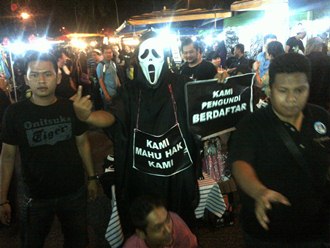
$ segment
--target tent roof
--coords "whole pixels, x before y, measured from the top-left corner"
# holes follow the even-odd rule
[[[231,17],[231,12],[223,9],[215,9],[211,10],[201,9],[197,9],[189,10],[185,9],[171,10],[165,9],[160,11],[154,11],[150,13],[146,13],[144,14],[131,17],[128,21],[131,25],[136,25],[157,24],[162,23],[190,21],[196,20],[209,19],[221,19]]]
[[[258,10],[265,10],[269,5],[274,4],[288,4],[288,1],[290,0],[241,0],[239,1],[235,1],[235,2],[231,4],[231,11],[239,11]]]
[[[62,35],[61,36],[54,38],[57,40],[61,40],[65,41],[70,40],[76,38],[88,38],[105,37],[105,35],[104,34],[92,33],[72,33],[68,34]]]
[[[188,9],[170,10],[165,9],[160,11],[155,11],[132,17],[123,23],[116,31],[116,35],[131,33],[137,34],[151,28],[161,28],[170,23],[171,28],[180,28],[181,32],[189,34],[196,33],[198,28],[202,26],[209,25],[213,25],[217,26],[217,22],[223,19],[231,16],[231,12],[221,9],[205,10],[207,9],[200,9],[186,10]]]

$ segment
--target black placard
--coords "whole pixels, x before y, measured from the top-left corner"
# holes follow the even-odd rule
[[[232,130],[236,124],[244,115],[253,111],[253,82],[255,74],[253,73],[246,74],[230,77],[226,79],[225,83],[218,83],[217,80],[204,80],[188,82],[185,89],[188,121],[188,125],[193,133],[201,136],[202,137],[211,137],[215,134]]]

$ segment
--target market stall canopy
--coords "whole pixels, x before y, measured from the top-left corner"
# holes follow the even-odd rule
[[[231,17],[231,12],[223,9],[215,9],[211,10],[201,9],[196,9],[190,10],[184,9],[172,10],[164,9],[160,11],[153,11],[153,12],[131,17],[131,18],[123,23],[116,31],[117,35],[134,32],[137,34],[146,30],[151,27],[158,28],[167,24],[171,22],[171,26],[180,26],[181,30],[185,27],[196,27],[220,20],[226,18]]]
[[[260,10],[264,10],[268,8],[272,5],[274,4],[278,5],[279,4],[288,4],[288,0],[240,0],[242,1],[237,1],[231,4],[231,11],[243,11]]]
[[[58,40],[70,40],[76,38],[86,38],[105,37],[105,35],[104,34],[94,33],[71,33],[69,34],[63,35],[56,38]]]
[[[160,11],[155,11],[132,17],[127,21],[132,25],[140,25],[151,24],[166,23],[175,22],[190,21],[208,19],[221,19],[231,17],[231,12],[223,9],[205,10],[207,9],[199,9],[187,10],[187,9],[169,10],[165,9]]]

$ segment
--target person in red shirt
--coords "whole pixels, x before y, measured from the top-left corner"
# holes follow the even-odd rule
[[[198,246],[196,237],[182,219],[176,214],[167,210],[161,200],[148,196],[143,196],[136,199],[136,200],[131,207],[130,212],[132,223],[135,229],[135,234],[130,237],[125,243],[123,247],[126,248],[173,248],[177,247],[194,248]]]

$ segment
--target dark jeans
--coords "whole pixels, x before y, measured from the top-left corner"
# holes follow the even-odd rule
[[[22,247],[27,248],[36,248],[43,247],[44,241],[50,230],[55,216],[56,215],[61,223],[61,227],[64,238],[64,248],[70,248],[87,247],[88,243],[87,223],[86,216],[87,194],[85,187],[77,192],[63,197],[48,199],[38,199],[26,198],[22,210],[22,230],[21,235]]]
[[[262,241],[255,238],[245,233],[244,235],[245,247],[248,248],[330,248],[329,244],[325,244],[324,242],[320,241],[305,242],[293,243],[272,242]]]

